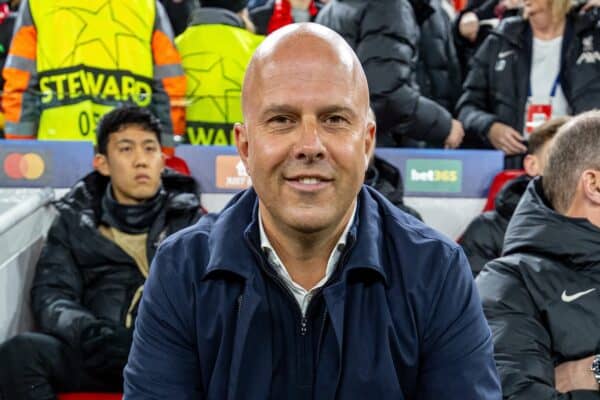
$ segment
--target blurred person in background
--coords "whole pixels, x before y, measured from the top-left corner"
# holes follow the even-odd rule
[[[418,20],[425,20],[426,16],[414,11],[409,2],[405,0],[378,0],[374,1],[352,0],[331,0],[318,14],[316,22],[325,25],[342,35],[358,55],[368,79],[372,107],[377,117],[378,131],[378,146],[395,147],[414,140],[423,141],[430,146],[452,148],[456,148],[461,144],[464,135],[462,124],[453,118],[450,112],[441,105],[423,95],[419,90],[416,79],[417,72],[419,33]]]
[[[31,292],[33,313],[37,328],[36,332],[21,334],[0,345],[0,398],[7,400],[55,399],[56,392],[87,391],[122,392],[122,370],[126,362],[132,339],[132,331],[149,266],[159,244],[170,234],[195,222],[200,216],[200,205],[195,180],[165,169],[161,149],[161,127],[159,121],[145,109],[134,107],[116,108],[104,116],[98,127],[98,150],[94,162],[97,169],[74,185],[70,192],[55,204],[58,214],[50,230],[37,265]]]
[[[452,36],[451,11],[451,5],[445,0],[410,0],[416,14],[420,32],[418,47],[419,52],[416,77],[421,95],[434,101],[450,113],[454,113],[456,103],[461,93],[462,87],[462,76],[460,64]],[[421,14],[425,15],[421,18],[417,18]]]
[[[16,11],[21,0],[2,0],[0,3],[0,71],[4,66],[8,55],[8,51],[11,43],[16,19],[15,9]],[[4,139],[4,133],[5,123],[4,112],[0,109],[0,139]],[[0,88],[4,88],[4,80],[0,73]]]
[[[165,9],[172,27],[175,36],[180,35],[185,30],[189,23],[192,12],[198,7],[201,6],[199,0],[159,0]]]
[[[176,45],[181,55],[187,82],[186,97],[187,106],[186,113],[186,133],[181,142],[197,145],[215,145],[230,146],[236,144],[232,124],[242,121],[241,96],[242,82],[246,67],[255,49],[265,37],[252,33],[253,26],[248,17],[246,1],[222,0],[204,0],[201,7],[194,10],[190,24],[183,34],[176,38]]]
[[[50,2],[39,0],[24,0],[21,4],[8,59],[3,72],[5,83],[2,104],[6,119],[6,137],[11,139],[80,140],[96,142],[95,127],[98,121],[105,113],[122,104],[133,104],[151,109],[165,127],[162,140],[163,147],[172,148],[175,141],[174,135],[184,134],[185,114],[183,99],[185,92],[185,79],[179,55],[174,45],[172,30],[163,8],[157,0],[89,0],[78,2],[76,8],[71,0],[58,0]]]
[[[535,127],[548,120],[559,116],[576,114],[600,106],[600,31],[597,27],[600,14],[597,8],[583,14],[571,8],[571,0],[525,0],[524,5],[524,16],[504,19],[497,30],[492,31],[472,60],[471,68],[464,84],[464,92],[457,105],[458,113],[467,133],[464,141],[473,147],[498,149],[505,153],[505,169],[519,169],[527,148],[524,142]]]
[[[323,6],[324,2],[315,0],[267,0],[264,4],[251,8],[250,15],[256,27],[256,32],[264,35],[269,34],[282,27],[291,23],[310,22],[314,21],[319,11]]]
[[[485,212],[474,219],[468,226],[458,242],[462,245],[469,262],[475,278],[486,263],[501,256],[506,228],[517,206],[531,179],[542,174],[549,150],[554,137],[561,126],[567,122],[570,117],[561,117],[549,121],[534,130],[529,138],[527,154],[523,161],[524,174],[506,183],[496,196],[494,204],[494,210]]]
[[[591,111],[575,117],[560,128],[550,149],[542,176],[534,178],[529,184],[507,228],[502,257],[488,263],[476,279],[484,310],[494,337],[495,360],[502,382],[504,400],[583,400],[600,398],[599,386],[600,378],[600,214],[600,111]]]
[[[522,9],[522,0],[469,0],[465,8],[456,17],[453,22],[453,38],[457,49],[457,53],[463,74],[462,79],[466,76],[469,67],[469,63],[471,59],[490,32],[498,25],[500,19],[519,15]]]

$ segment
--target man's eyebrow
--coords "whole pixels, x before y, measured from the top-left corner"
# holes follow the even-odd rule
[[[285,114],[293,114],[300,113],[300,110],[296,107],[291,105],[283,104],[279,104],[277,105],[272,105],[265,108],[262,114],[264,115],[284,113]],[[352,117],[357,117],[357,112],[352,108],[347,106],[337,105],[332,105],[321,108],[317,110],[318,114],[322,114],[343,113],[348,114]]]
[[[291,105],[285,104],[274,104],[266,107],[262,113],[262,115],[275,114],[283,113],[288,114],[293,113],[297,113],[299,112],[298,108]]]
[[[344,113],[350,115],[351,117],[355,117],[358,115],[356,111],[352,108],[347,106],[334,105],[332,106],[328,106],[323,108],[319,110],[319,114],[323,114]]]
[[[116,144],[133,144],[137,143],[133,140],[128,138],[123,138],[118,140],[117,140]],[[142,145],[151,144],[158,144],[157,140],[155,139],[146,139],[141,142]]]
[[[126,138],[122,138],[117,140],[116,144],[134,144],[135,142],[133,140]]]

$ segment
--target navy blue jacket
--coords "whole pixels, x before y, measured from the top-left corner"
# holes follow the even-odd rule
[[[316,367],[312,399],[446,399],[501,399],[500,385],[494,363],[491,336],[466,258],[458,246],[397,208],[372,189],[363,187],[359,195],[359,207],[335,278],[322,291],[330,325]],[[258,246],[258,200],[252,189],[237,195],[214,221],[203,220],[165,240],[155,257],[145,289],[136,324],[133,345],[125,372],[125,399],[206,399],[217,400],[286,398],[285,393],[271,393],[273,349],[270,313],[265,297],[266,277],[260,270],[264,257]]]

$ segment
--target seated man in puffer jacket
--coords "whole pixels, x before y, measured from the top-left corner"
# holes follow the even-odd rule
[[[57,392],[82,391],[122,391],[122,370],[126,362],[132,339],[133,324],[150,264],[159,243],[168,235],[195,222],[199,217],[201,208],[194,179],[165,169],[160,140],[161,127],[159,121],[149,111],[136,107],[114,109],[104,117],[98,127],[98,153],[95,158],[96,170],[74,185],[70,192],[55,204],[59,215],[54,222],[38,263],[31,294],[34,315],[39,332],[21,334],[0,345],[0,398],[13,400],[26,399],[54,399]]]
[[[486,263],[501,256],[505,232],[511,218],[517,206],[531,179],[542,174],[548,152],[554,137],[560,127],[566,123],[570,117],[564,116],[549,121],[540,126],[530,135],[527,153],[523,161],[524,174],[506,183],[495,197],[494,210],[485,212],[477,216],[468,226],[458,242],[462,246],[469,261],[474,277],[476,277]]]

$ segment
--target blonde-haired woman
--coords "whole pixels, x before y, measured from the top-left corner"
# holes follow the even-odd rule
[[[600,16],[597,8],[592,8],[585,13],[572,9],[570,0],[523,0],[523,16],[506,19],[486,40],[473,58],[471,68],[463,86],[464,92],[458,104],[459,117],[467,132],[466,141],[479,147],[488,147],[502,150],[506,156],[506,168],[520,168],[522,156],[525,152],[528,133],[547,120],[558,116],[575,114],[591,109],[600,107],[600,30],[596,27]]]

